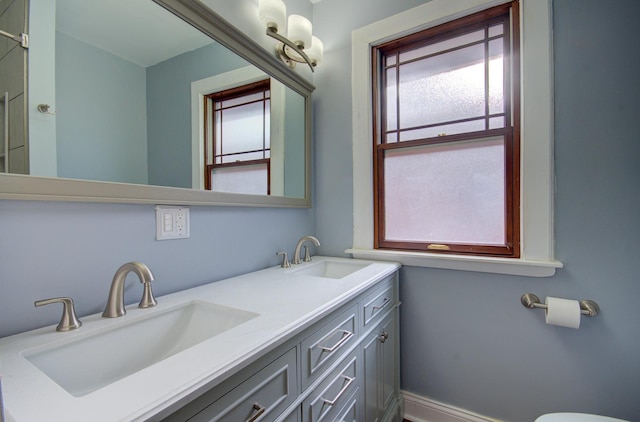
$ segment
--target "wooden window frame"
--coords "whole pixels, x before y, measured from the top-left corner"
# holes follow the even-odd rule
[[[520,258],[520,95],[519,18],[518,1],[495,7],[422,31],[390,41],[372,48],[373,114],[373,150],[374,248],[449,254],[466,254],[484,256],[498,256],[508,258]],[[490,137],[494,135],[504,136],[505,150],[505,240],[503,245],[466,244],[433,242],[390,241],[385,238],[384,173],[384,152],[387,150],[456,142]],[[505,128],[466,133],[399,142],[389,143],[384,142],[386,116],[382,107],[385,102],[385,88],[382,56],[394,52],[399,52],[434,43],[492,25],[499,21],[503,21],[505,30],[504,67],[504,86],[503,91],[505,122]],[[488,43],[486,36],[483,42]]]
[[[267,174],[267,195],[270,195],[270,181],[271,177],[270,170],[270,158],[239,161],[224,163],[216,163],[216,158],[224,156],[241,154],[237,153],[226,154],[222,153],[218,154],[216,150],[217,140],[216,138],[215,109],[212,104],[217,101],[225,101],[257,93],[263,93],[270,90],[270,79],[263,80],[217,92],[204,96],[204,114],[206,117],[204,120],[204,162],[205,160],[204,172],[205,190],[212,190],[212,174],[214,169],[236,167],[251,166],[255,165],[266,164]],[[263,148],[257,150],[243,151],[240,153],[263,152],[263,157],[270,148],[267,148],[265,144],[266,121],[263,125]],[[263,102],[263,115],[267,98],[263,95],[262,99],[253,102]],[[245,105],[250,103],[244,103],[240,105]],[[270,94],[268,99],[271,100]]]

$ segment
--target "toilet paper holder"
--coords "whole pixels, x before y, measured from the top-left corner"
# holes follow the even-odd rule
[[[538,308],[539,309],[547,309],[547,305],[541,302],[538,296],[531,293],[527,293],[521,296],[521,303],[526,307],[530,309]],[[581,310],[580,313],[587,316],[595,316],[599,313],[600,309],[598,304],[591,300],[581,300],[579,302]]]

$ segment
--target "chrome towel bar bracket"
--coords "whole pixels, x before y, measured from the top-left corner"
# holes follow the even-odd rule
[[[541,302],[538,296],[532,293],[528,293],[521,296],[521,303],[526,307],[530,309],[538,308],[539,309],[547,309],[547,305]],[[600,309],[598,304],[591,300],[581,300],[579,302],[581,310],[580,313],[587,316],[595,316],[599,313]]]

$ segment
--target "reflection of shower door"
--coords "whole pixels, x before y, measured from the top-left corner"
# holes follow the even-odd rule
[[[26,94],[27,78],[27,49],[18,40],[4,36],[0,38],[0,139],[0,171],[5,172],[27,174],[29,173]],[[27,15],[28,0],[22,0],[4,1],[0,0],[0,30],[10,34],[24,34],[27,30]]]

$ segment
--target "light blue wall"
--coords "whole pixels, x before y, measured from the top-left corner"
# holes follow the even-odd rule
[[[178,187],[192,187],[191,165],[192,161],[191,98],[191,82],[249,65],[246,61],[219,44],[215,43],[186,53],[147,68],[147,126],[148,136],[149,184]]]
[[[0,337],[59,322],[61,306],[34,307],[33,302],[38,299],[60,296],[73,296],[80,317],[103,311],[113,275],[121,264],[135,260],[146,263],[156,276],[152,286],[157,296],[279,264],[276,251],[288,251],[291,255],[297,241],[302,235],[315,233],[312,209],[291,209],[212,207],[190,207],[190,239],[155,241],[155,211],[153,205],[96,204],[16,201],[0,200],[0,333]],[[126,304],[137,303],[143,290],[134,276],[130,276],[125,289]]]
[[[56,133],[59,177],[82,179],[147,184],[147,147],[145,69],[105,51],[98,49],[57,31],[56,36],[56,103]]]
[[[640,236],[640,156],[639,81],[640,51],[637,47],[640,31],[635,21],[640,12],[640,3],[633,0],[554,0],[555,96],[556,235],[558,259],[566,265],[554,277],[540,279],[457,271],[404,267],[401,271],[401,343],[402,389],[491,417],[511,421],[531,421],[543,413],[562,411],[577,411],[599,413],[635,421],[640,419],[638,392],[640,378],[640,317],[635,298],[640,296],[640,263],[637,243]],[[423,2],[415,1],[324,0],[314,7],[314,29],[325,42],[325,59],[316,76],[317,93],[315,97],[317,232],[322,235],[321,253],[340,256],[352,243],[350,31],[370,22]],[[583,318],[580,331],[545,325],[543,312],[526,310],[518,300],[527,291],[538,295],[593,299],[601,305],[602,313],[594,319]]]

